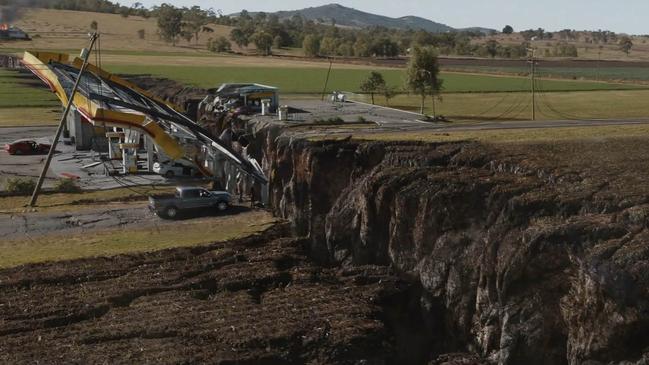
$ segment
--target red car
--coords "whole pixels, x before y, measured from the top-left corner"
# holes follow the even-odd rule
[[[5,151],[12,155],[31,154],[44,154],[49,152],[51,145],[47,144],[38,143],[32,140],[18,140],[5,145]]]

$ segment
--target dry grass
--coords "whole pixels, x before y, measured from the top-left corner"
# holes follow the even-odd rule
[[[36,107],[30,107],[28,108],[0,108],[0,127],[19,126],[44,126],[57,125],[61,115],[60,109]]]
[[[113,54],[104,54],[102,57],[102,63],[110,65],[144,65],[167,66],[197,66],[230,67],[267,67],[290,68],[317,68],[326,69],[329,67],[329,63],[323,61],[291,59],[275,57],[262,57],[212,54],[208,57],[204,57],[198,54],[188,55],[167,55],[127,54],[123,55]],[[334,64],[334,68],[370,70],[390,70],[395,68],[343,63]]]
[[[494,130],[446,132],[436,131],[419,131],[415,132],[387,133],[382,132],[376,133],[355,134],[353,139],[362,140],[385,141],[412,141],[435,142],[447,142],[473,140],[488,143],[546,142],[577,141],[589,140],[594,141],[602,141],[613,138],[645,137],[649,135],[649,125],[621,125],[617,126],[577,127],[508,129]]]
[[[85,232],[73,234],[54,234],[16,240],[9,240],[0,242],[0,249],[3,253],[0,257],[0,269],[23,264],[101,256],[111,256],[127,253],[155,251],[175,247],[184,247],[230,240],[247,236],[266,230],[278,221],[265,211],[254,211],[248,213],[214,218],[210,217],[166,224],[153,227],[118,229]]]
[[[0,43],[0,47],[38,49],[69,50],[77,50],[87,46],[88,40],[87,34],[90,30],[90,23],[95,20],[101,33],[101,49],[106,50],[152,51],[193,53],[200,52],[207,53],[206,43],[209,37],[229,36],[230,27],[213,24],[208,25],[214,32],[201,34],[197,43],[193,41],[189,43],[181,39],[175,47],[160,40],[157,34],[156,18],[145,19],[137,16],[131,16],[124,18],[117,14],[110,14],[47,9],[28,9],[20,20],[14,24],[29,33],[34,39],[30,42],[10,42]],[[145,30],[145,39],[139,39],[137,32],[140,28]]]
[[[607,60],[632,61],[644,61],[649,60],[649,37],[645,36],[632,36],[632,40],[634,44],[631,52],[628,56],[620,50],[619,44],[615,43],[601,44],[587,43],[582,40],[564,40],[577,47],[579,59],[590,59],[595,60],[599,58]],[[500,34],[483,38],[479,40],[474,40],[474,43],[481,44],[493,39],[504,45],[519,45],[526,40],[518,33],[515,33],[510,35]],[[537,57],[544,58],[545,49],[552,51],[555,45],[562,41],[555,34],[555,38],[548,40],[537,40],[530,42],[537,50]],[[601,50],[598,48],[602,46]]]

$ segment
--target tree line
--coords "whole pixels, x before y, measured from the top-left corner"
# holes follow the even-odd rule
[[[500,44],[496,40],[478,41],[488,35],[477,31],[462,31],[442,33],[433,33],[422,30],[407,30],[378,27],[355,29],[337,27],[334,20],[329,24],[306,19],[298,15],[282,20],[276,15],[260,12],[252,14],[245,10],[235,16],[228,16],[215,9],[203,9],[198,6],[180,8],[166,3],[146,9],[139,1],[127,6],[107,0],[0,0],[0,5],[18,5],[22,6],[121,14],[126,17],[133,15],[157,18],[159,36],[166,41],[175,45],[179,39],[197,42],[203,33],[213,33],[212,29],[207,26],[211,23],[225,25],[233,27],[229,37],[208,38],[207,49],[216,52],[231,51],[231,41],[242,48],[254,45],[260,55],[270,55],[274,49],[289,48],[301,48],[307,57],[396,57],[407,54],[413,47],[435,47],[440,54],[448,55],[509,58],[525,57],[531,40],[561,40],[553,49],[545,50],[545,56],[564,57],[577,57],[577,48],[567,41],[581,40],[587,43],[604,44],[612,43],[619,44],[620,50],[629,54],[633,45],[630,37],[605,30],[582,32],[566,29],[556,32],[547,32],[542,28],[519,31],[524,40],[519,44]],[[508,25],[501,31],[505,34],[513,34],[514,28]]]

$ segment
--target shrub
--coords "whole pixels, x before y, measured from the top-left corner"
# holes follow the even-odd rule
[[[332,117],[328,119],[318,119],[314,120],[314,124],[325,125],[337,125],[344,124],[344,120],[342,118],[338,117]]]
[[[209,51],[222,53],[223,52],[229,52],[231,49],[231,45],[230,41],[226,38],[222,36],[214,40],[210,38],[207,45]]]
[[[57,183],[55,187],[56,192],[67,193],[77,193],[81,191],[80,187],[77,184],[75,180],[67,178],[63,178],[65,179],[60,179]]]
[[[5,190],[10,193],[14,194],[23,195],[30,195],[36,187],[36,183],[34,180],[26,178],[21,178],[15,177],[17,178],[10,178],[6,180],[5,185]]]

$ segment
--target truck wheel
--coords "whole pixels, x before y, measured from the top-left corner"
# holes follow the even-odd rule
[[[165,216],[171,219],[173,219],[178,215],[178,211],[176,207],[167,207],[165,210]]]
[[[164,176],[167,178],[173,178],[175,174],[174,173],[174,172],[170,170],[166,172]]]
[[[222,211],[220,212],[227,210],[229,205],[228,204],[227,202],[221,201],[222,202],[218,202],[216,207],[218,211]]]

